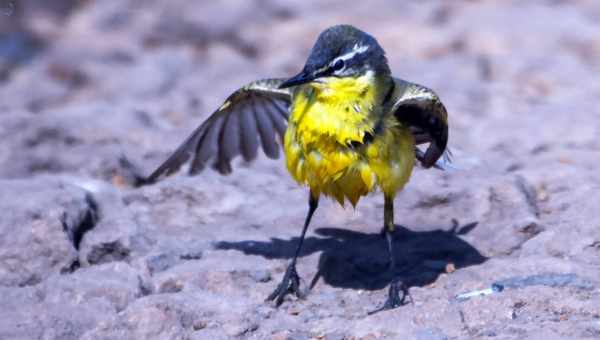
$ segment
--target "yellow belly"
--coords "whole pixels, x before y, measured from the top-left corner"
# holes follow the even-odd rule
[[[391,198],[404,186],[409,179],[414,165],[414,138],[408,129],[399,125],[393,117],[385,118],[381,131],[368,143],[362,144],[365,133],[373,134],[375,120],[368,115],[368,101],[361,100],[347,104],[317,95],[307,89],[307,93],[295,96],[288,128],[284,140],[284,145],[287,167],[293,178],[301,184],[308,185],[314,194],[323,194],[333,197],[341,204],[347,199],[355,206],[359,198],[378,188]]]

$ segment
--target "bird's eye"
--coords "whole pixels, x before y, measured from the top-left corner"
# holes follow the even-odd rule
[[[334,71],[338,71],[344,68],[345,64],[343,60],[339,59],[333,64],[332,69]]]

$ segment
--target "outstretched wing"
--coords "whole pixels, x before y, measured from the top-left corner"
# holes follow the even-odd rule
[[[438,168],[444,168],[443,164],[437,164],[442,156],[442,163],[449,161],[450,157],[450,152],[446,148],[448,140],[448,121],[446,109],[436,94],[431,90],[425,87],[398,79],[395,79],[395,86],[393,96],[395,100],[391,109],[397,119],[401,122],[409,126],[414,136],[417,145],[422,144],[429,143],[428,147],[424,153],[417,149],[415,155],[424,167],[427,168],[434,166]]]
[[[176,151],[145,180],[143,184],[150,184],[177,171],[185,162],[192,158],[190,173],[195,174],[203,170],[209,162],[223,175],[231,172],[231,160],[240,153],[246,161],[256,159],[259,143],[259,139],[265,154],[270,158],[278,158],[280,145],[286,130],[291,94],[290,89],[278,89],[285,79],[266,79],[253,82],[241,88],[228,97],[224,104],[203,123],[180,145]]]

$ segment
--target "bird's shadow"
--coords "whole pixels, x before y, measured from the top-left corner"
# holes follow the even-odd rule
[[[478,225],[474,222],[460,227],[456,222],[451,229],[439,229],[431,231],[414,231],[398,225],[394,234],[394,254],[397,264],[397,270],[394,274],[389,271],[389,258],[386,241],[381,233],[367,233],[335,228],[320,228],[315,231],[320,237],[311,236],[305,239],[300,257],[321,251],[317,273],[311,282],[311,288],[322,277],[327,284],[336,287],[370,290],[384,289],[394,278],[400,278],[407,287],[424,286],[434,282],[441,273],[482,263],[488,260],[478,250],[460,237],[468,233]],[[225,250],[238,250],[250,255],[258,255],[270,259],[292,259],[299,239],[296,237],[288,240],[274,238],[266,242],[262,241],[218,242],[215,248]]]

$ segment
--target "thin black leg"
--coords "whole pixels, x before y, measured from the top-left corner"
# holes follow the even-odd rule
[[[286,295],[291,293],[295,294],[299,299],[303,296],[300,290],[300,279],[296,270],[296,262],[301,250],[306,233],[312,217],[318,206],[319,196],[312,193],[309,194],[309,208],[298,244],[293,258],[287,268],[282,280],[275,290],[267,297],[266,301],[276,300],[275,301],[277,307],[281,305]]]
[[[396,273],[397,269],[397,265],[393,249],[393,234],[395,230],[393,211],[393,198],[386,196],[384,206],[384,231],[387,243],[390,264],[389,269],[393,278],[389,286],[388,297],[382,307],[368,313],[371,315],[380,311],[392,309],[404,305],[407,296],[410,297],[407,286],[398,278]]]

